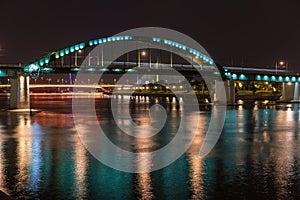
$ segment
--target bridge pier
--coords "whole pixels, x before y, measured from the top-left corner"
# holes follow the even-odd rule
[[[295,91],[296,88],[294,83],[283,83],[282,86],[282,96],[280,100],[283,101],[292,101],[295,97],[296,94],[295,93],[294,95]]]
[[[30,103],[29,84],[29,76],[23,77],[25,76],[19,76],[19,77],[11,79],[10,101],[10,108],[13,109],[29,109],[30,107]]]
[[[234,81],[232,80],[228,80],[226,81],[216,81],[215,84],[215,91],[214,102],[223,101],[224,101],[224,96],[226,95],[227,104],[234,104],[235,102],[235,94]],[[225,89],[225,93],[227,94],[224,94],[223,89]]]
[[[293,101],[298,102],[299,100],[299,84],[297,81],[295,84],[294,90],[294,94]]]

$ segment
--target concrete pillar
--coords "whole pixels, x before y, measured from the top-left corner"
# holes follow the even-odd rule
[[[215,87],[214,102],[219,102],[224,103],[226,102],[228,98],[227,91],[228,89],[226,85],[227,85],[227,80],[226,82],[220,81],[215,81]]]
[[[282,96],[280,100],[283,101],[289,101],[293,100],[294,96],[294,91],[295,87],[294,85],[296,84],[292,83],[283,83],[282,86]]]
[[[294,88],[294,96],[293,101],[299,101],[299,84],[300,83],[296,82]]]
[[[11,82],[10,103],[10,108],[13,109],[29,109],[30,107],[30,103],[29,84],[29,76],[23,77],[25,76],[18,76],[20,77],[13,79],[12,77]]]
[[[235,92],[234,81],[233,80],[229,80],[225,81],[226,84],[224,85],[228,87],[225,87],[227,99],[227,103],[232,104],[236,103],[235,102]]]

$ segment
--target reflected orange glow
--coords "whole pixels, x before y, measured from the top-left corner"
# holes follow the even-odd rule
[[[17,147],[17,157],[18,163],[17,161],[18,174],[18,178],[21,189],[22,188],[26,187],[28,183],[30,178],[29,174],[29,168],[31,163],[32,151],[32,139],[31,134],[30,117],[27,115],[20,115],[19,118],[19,123],[17,129],[16,127],[16,131],[18,134],[19,141]]]
[[[4,190],[5,188],[5,174],[4,172],[5,166],[3,154],[2,148],[3,146],[3,141],[0,135],[0,190],[2,191],[6,191]]]
[[[42,126],[46,126],[61,127],[73,127],[74,125],[73,118],[72,114],[67,114],[59,113],[61,114],[46,112],[40,112],[32,117],[32,122],[35,122]]]
[[[204,199],[205,195],[204,190],[204,185],[203,187],[204,182],[203,178],[204,170],[203,161],[200,157],[199,154],[200,148],[203,142],[205,135],[206,130],[200,129],[200,127],[206,127],[207,122],[205,120],[206,118],[200,115],[198,131],[194,139],[193,143],[188,152],[188,161],[190,165],[189,174],[192,194],[191,199]],[[193,125],[193,121],[198,119],[192,119],[199,116],[189,116],[191,117],[189,129],[191,131],[195,130],[196,127],[194,123]]]
[[[140,173],[138,174],[137,175],[137,185],[136,187],[139,192],[140,198],[138,199],[144,200],[148,200],[153,199],[154,195],[152,191],[152,184],[151,177],[150,173]],[[152,163],[152,157],[150,156],[146,157],[140,158],[136,158],[137,162],[137,166],[138,170],[143,170],[143,171],[151,169]],[[150,142],[152,141],[146,143],[144,142],[136,141],[137,149],[142,150],[140,149],[150,148],[150,147],[154,141]],[[151,129],[145,129],[145,131],[149,131]],[[148,155],[150,154],[146,154],[144,155]]]
[[[75,163],[76,184],[76,196],[79,198],[85,197],[86,195],[86,174],[88,166],[88,162],[85,148],[84,147],[80,141],[79,137],[77,142],[75,142],[75,153],[74,157]]]

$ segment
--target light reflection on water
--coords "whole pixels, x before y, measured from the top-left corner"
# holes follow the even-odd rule
[[[300,175],[299,166],[300,162],[299,117],[299,108],[297,104],[266,107],[251,106],[228,109],[224,129],[220,139],[211,153],[202,160],[198,155],[210,117],[210,112],[202,109],[198,131],[193,144],[188,151],[170,166],[152,173],[130,174],[114,170],[103,165],[93,158],[85,149],[77,135],[73,122],[70,99],[57,97],[54,99],[32,100],[32,107],[43,110],[33,116],[24,113],[0,112],[0,189],[16,197],[22,197],[42,199],[185,199],[277,199],[297,198],[300,194]],[[98,118],[104,126],[111,129],[112,134],[111,139],[115,142],[119,142],[122,148],[137,151],[149,151],[169,142],[173,135],[166,132],[158,137],[154,137],[150,140],[123,138],[120,130],[114,127],[106,100],[101,99],[96,101],[100,107],[98,114]],[[178,126],[178,118],[179,112],[175,106],[167,107],[167,112],[170,119],[167,121],[168,131],[174,132]],[[149,120],[147,112],[149,105],[141,103],[135,106],[133,117],[141,123],[145,123]],[[152,163],[141,159],[138,166],[142,168],[149,168]],[[192,130],[196,128],[192,116],[188,128]],[[107,155],[114,159],[115,155]]]

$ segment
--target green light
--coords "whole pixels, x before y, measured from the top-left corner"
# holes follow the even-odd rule
[[[279,76],[278,79],[279,82],[283,82],[283,77],[281,76]]]
[[[56,52],[55,54],[55,58],[58,59],[60,57],[59,52]]]
[[[76,45],[75,46],[75,50],[78,51],[80,49],[78,44]]]
[[[89,41],[89,46],[93,46],[93,41]]]
[[[296,78],[294,77],[293,76],[291,80],[293,81],[291,82],[296,82]]]

